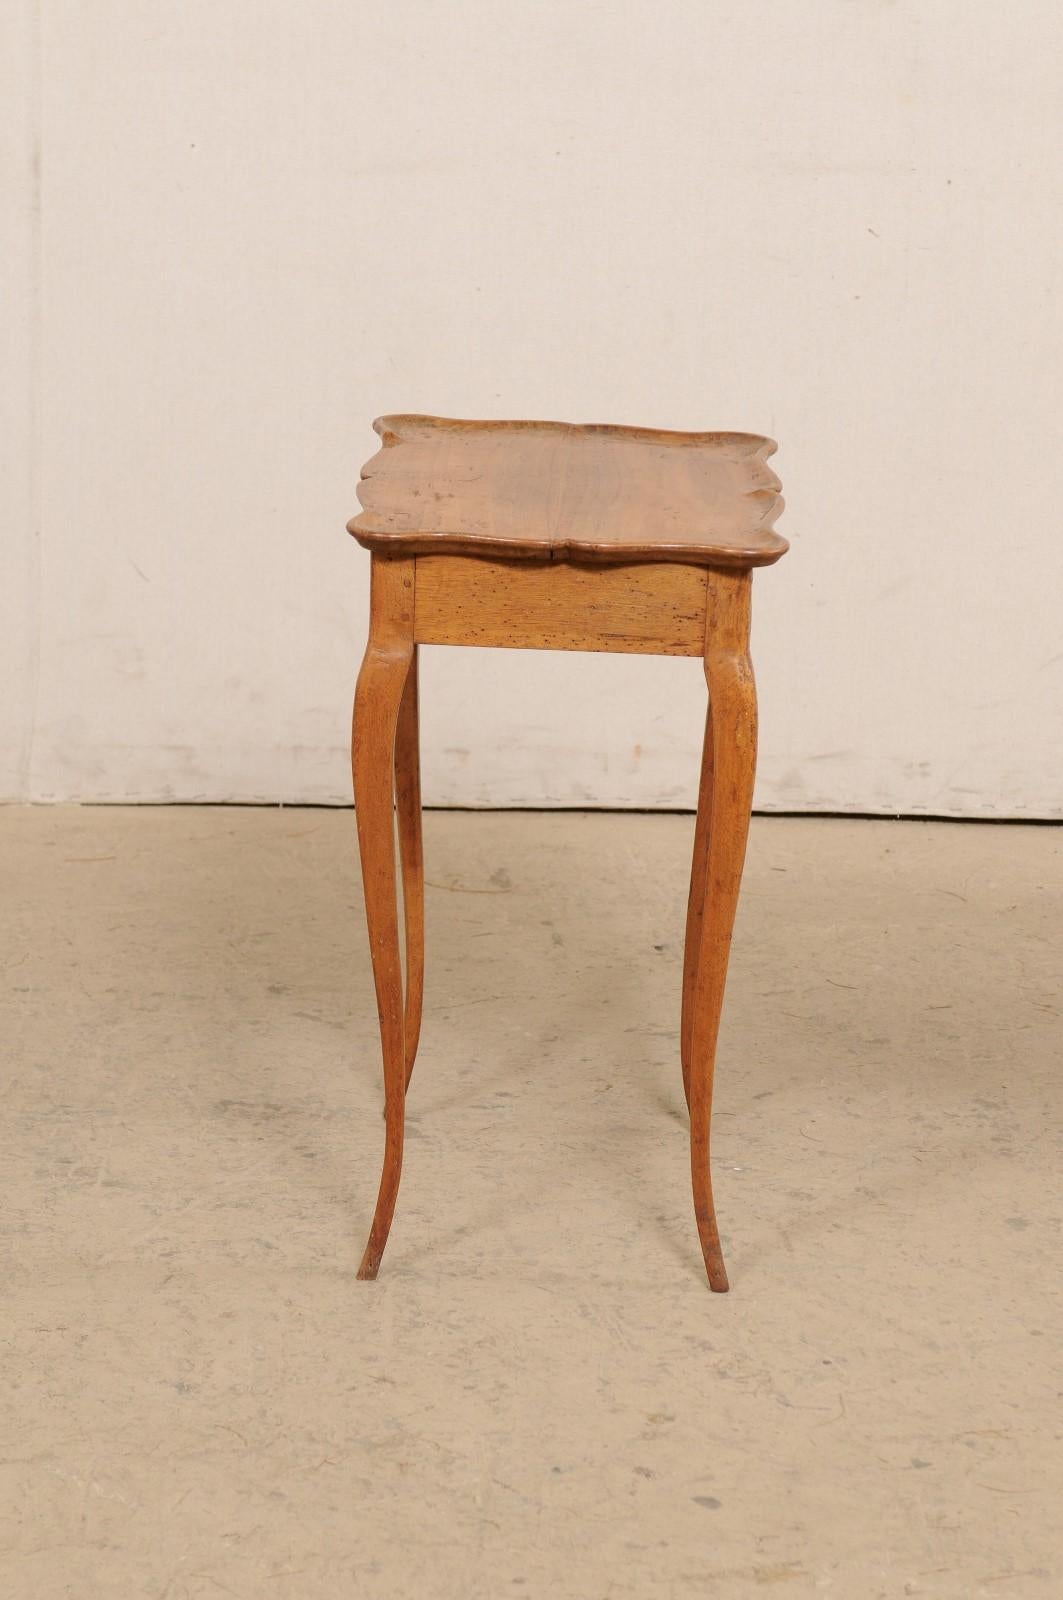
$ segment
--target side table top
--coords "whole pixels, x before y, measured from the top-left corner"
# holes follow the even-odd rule
[[[466,554],[523,560],[572,560],[594,564],[667,561],[742,568],[774,563],[789,546],[772,526],[783,507],[779,480],[765,463],[777,446],[765,436],[730,432],[680,432],[624,426],[525,421],[469,421],[406,414],[381,417],[373,423],[383,445],[363,469],[358,494],[363,509],[347,526],[360,543],[380,555]]]

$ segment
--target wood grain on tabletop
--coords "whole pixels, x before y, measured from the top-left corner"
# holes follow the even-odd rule
[[[383,445],[365,466],[358,493],[363,509],[347,527],[374,554],[479,554],[514,560],[572,558],[590,562],[672,561],[729,567],[767,566],[789,547],[772,525],[783,508],[779,480],[766,464],[776,445],[763,435],[728,432],[681,432],[610,425],[543,422],[483,422],[394,414],[373,423]]]

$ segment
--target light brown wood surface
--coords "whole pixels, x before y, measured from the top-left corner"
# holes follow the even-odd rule
[[[414,668],[413,611],[413,560],[399,560],[373,563],[369,638],[356,689],[352,739],[354,793],[366,915],[382,1045],[386,1123],[384,1163],[374,1217],[358,1276],[371,1279],[376,1276],[391,1225],[402,1166],[406,1080],[413,1061],[407,1061],[405,1007],[399,942],[394,817],[397,736],[408,678]],[[408,771],[416,750],[411,734],[409,703],[406,698],[402,757],[407,805],[406,836],[411,838],[410,811],[414,794]],[[414,966],[419,973],[423,962],[423,929],[414,918],[412,930],[418,940]]]
[[[785,552],[788,543],[772,527],[783,505],[779,481],[766,463],[776,444],[765,436],[728,432],[679,432],[608,425],[576,425],[548,422],[479,422],[411,415],[378,418],[374,426],[384,444],[364,468],[358,493],[364,510],[347,525],[358,540],[378,554],[476,553],[507,559],[576,559],[587,562],[673,561],[740,568],[770,564]]]
[[[696,1223],[709,1286],[720,1293],[728,1288],[713,1201],[710,1162],[711,1110],[717,1042],[750,815],[756,759],[757,707],[749,644],[752,559],[708,562],[649,543],[639,550],[616,539],[604,564],[544,559],[541,543],[523,540],[519,560],[486,555],[487,540],[459,541],[457,554],[447,531],[417,535],[425,544],[374,544],[369,637],[356,691],[352,746],[358,833],[383,1056],[386,1124],[384,1160],[375,1213],[359,1276],[375,1278],[391,1226],[401,1174],[405,1104],[420,1034],[424,971],[424,872],[421,841],[416,651],[421,643],[702,655],[709,695],[687,916],[679,1049],[690,1123],[690,1161]],[[520,425],[499,425],[490,482],[497,503],[488,522],[533,527],[545,490],[528,479]],[[396,807],[405,922],[406,981],[401,966],[394,815]],[[681,448],[674,460],[675,505],[691,490]],[[388,419],[423,424],[431,439],[453,427],[482,428],[489,425],[439,424],[431,419]],[[623,436],[624,444],[661,439],[640,430],[574,430]],[[422,466],[408,475],[403,493],[410,495],[432,459],[430,450]],[[686,440],[745,438],[733,435],[679,435]],[[531,424],[527,432],[536,438],[556,425]],[[583,483],[587,497],[594,491],[593,473]],[[586,506],[583,525],[596,523]]]
[[[401,868],[406,968],[404,1012],[404,1048],[405,1088],[409,1086],[418,1047],[423,1001],[424,975],[424,876],[419,741],[418,654],[415,645],[409,665],[397,720],[395,754],[395,782],[399,848]]]
[[[707,573],[705,568],[665,563],[597,568],[557,562],[522,563],[450,556],[419,556],[416,560],[415,637],[419,642],[526,648],[701,656],[704,644]]]
[[[681,1047],[689,1107],[691,1171],[696,1222],[710,1288],[720,1293],[728,1288],[713,1201],[710,1170],[710,1128],[716,1052],[733,928],[742,874],[751,809],[757,750],[757,701],[749,649],[751,573],[713,573],[709,588],[704,661],[710,701],[698,804],[691,899],[699,899],[686,937],[696,943],[696,953],[685,966]]]

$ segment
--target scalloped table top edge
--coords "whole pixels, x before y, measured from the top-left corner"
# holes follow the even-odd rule
[[[414,414],[388,414],[372,423],[383,444],[363,468],[358,494],[363,510],[347,524],[349,533],[374,554],[388,556],[454,554],[529,561],[566,561],[606,564],[657,561],[744,568],[772,564],[789,548],[772,524],[784,507],[778,478],[765,463],[777,448],[774,440],[758,434],[717,431],[688,432],[610,424],[574,424],[546,421],[475,421]]]

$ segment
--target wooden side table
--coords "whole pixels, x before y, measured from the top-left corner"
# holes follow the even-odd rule
[[[383,446],[364,468],[358,496],[364,509],[347,527],[372,554],[370,631],[356,692],[353,726],[354,791],[367,920],[382,1042],[386,1129],[383,1171],[371,1230],[358,1277],[375,1279],[392,1222],[402,1163],[405,1100],[417,1051],[423,995],[423,876],[418,737],[417,653],[422,643],[703,656],[709,695],[686,926],[680,1042],[689,1117],[694,1210],[709,1284],[715,1292],[728,1289],[712,1198],[709,1143],[715,1051],[748,828],[755,770],[757,710],[749,641],[752,568],[775,562],[789,546],[771,527],[782,506],[779,481],[765,463],[776,446],[763,436],[531,422],[476,422],[398,414],[375,422]],[[394,814],[397,806],[407,978],[403,987],[398,922]]]

